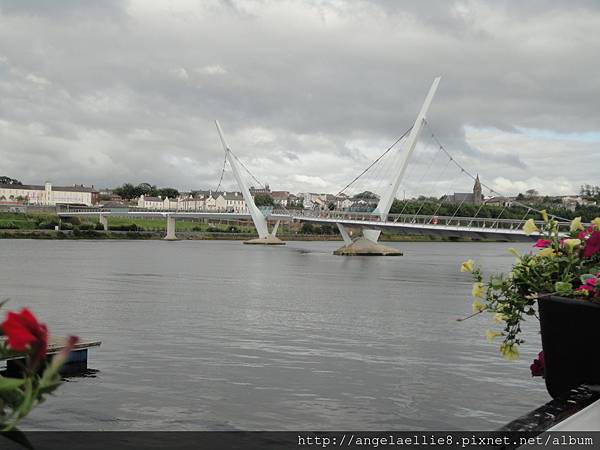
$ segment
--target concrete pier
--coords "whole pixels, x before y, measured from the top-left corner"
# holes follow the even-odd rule
[[[168,217],[167,215],[167,232],[165,237],[163,238],[166,240],[177,240],[176,233],[175,235],[176,226],[176,222],[175,217],[173,217],[169,215]]]
[[[332,254],[342,256],[402,256],[403,254],[400,250],[377,243],[374,242],[364,237],[359,237],[350,244],[344,246],[334,251]]]
[[[257,238],[245,241],[244,240],[244,244],[253,245],[285,245],[285,242],[281,240],[275,236],[270,235],[265,238]]]
[[[104,231],[108,231],[108,217],[105,215],[100,215],[99,218],[99,222],[103,227]]]

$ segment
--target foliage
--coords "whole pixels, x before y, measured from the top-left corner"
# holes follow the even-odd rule
[[[7,176],[0,176],[0,184],[11,185],[22,185],[22,182],[16,179],[11,178]]]
[[[264,206],[275,206],[274,201],[272,197],[269,194],[265,193],[256,193],[254,197],[254,201],[255,205],[259,207]]]
[[[513,249],[508,250],[517,257],[510,273],[493,275],[485,283],[481,269],[475,265],[473,260],[465,261],[461,267],[461,272],[470,272],[474,280],[472,291],[474,301],[472,306],[474,315],[485,311],[494,314],[496,322],[503,325],[502,331],[489,331],[485,334],[491,340],[500,335],[504,338],[499,350],[506,359],[518,358],[518,346],[525,341],[520,337],[522,323],[528,316],[537,318],[536,303],[539,298],[549,295],[579,298],[583,301],[600,302],[600,218],[593,219],[591,226],[585,228],[579,217],[572,220],[569,236],[560,236],[556,220],[550,220],[546,211],[542,211],[543,223],[540,230],[533,219],[529,219],[523,227],[526,234],[535,234],[539,237],[534,246],[538,251],[520,255]]]
[[[170,187],[158,188],[154,185],[150,185],[149,183],[141,183],[136,186],[130,183],[125,183],[121,186],[113,189],[113,193],[118,195],[124,199],[130,200],[142,196],[140,195],[149,196],[156,196],[174,198],[178,196],[180,192],[176,189]]]
[[[309,222],[304,222],[302,225],[301,230],[300,230],[302,234],[313,234],[314,232],[314,226]]]
[[[48,395],[57,389],[61,383],[59,371],[62,365],[77,342],[77,338],[72,336],[68,340],[63,350],[53,358],[51,362],[44,367],[48,343],[48,331],[46,326],[38,322],[35,317],[26,307],[19,312],[8,312],[5,319],[0,326],[0,335],[7,338],[0,343],[0,359],[11,357],[23,357],[23,378],[13,378],[0,376],[0,431],[4,432],[14,430],[18,422],[25,417],[38,404],[42,403]]]
[[[357,194],[353,196],[353,199],[365,199],[363,200],[371,199],[375,200],[379,199],[379,196],[378,196],[374,193],[370,191],[364,191],[362,192]]]

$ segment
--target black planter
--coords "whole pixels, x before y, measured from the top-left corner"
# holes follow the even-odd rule
[[[544,358],[546,387],[551,396],[555,398],[582,384],[600,385],[600,359],[597,354],[597,349],[600,342],[600,304],[560,297],[543,297],[538,300]]]

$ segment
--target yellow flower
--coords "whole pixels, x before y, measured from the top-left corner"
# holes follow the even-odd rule
[[[462,272],[472,272],[474,267],[474,261],[471,259],[468,260],[462,263],[460,270]]]
[[[541,210],[540,212],[545,223],[547,223],[549,222],[549,218],[546,210]]]
[[[529,235],[535,232],[539,232],[539,228],[536,225],[533,219],[528,219],[524,225],[523,228],[523,232],[524,230],[525,234]]]
[[[600,231],[600,217],[597,217],[591,222],[596,231]]]
[[[472,304],[472,309],[473,313],[475,313],[483,311],[485,308],[485,307],[477,298]]]
[[[517,258],[520,259],[521,256],[519,254],[516,249],[512,248],[508,248],[507,251]]]
[[[502,335],[502,333],[493,331],[494,330],[486,330],[485,336],[486,335],[487,342],[492,342],[495,338]]]
[[[573,219],[570,225],[570,230],[571,232],[584,230],[584,228],[581,222],[581,217],[577,217]]]
[[[472,296],[475,298],[481,298],[483,294],[483,288],[484,286],[482,282],[476,282],[473,284],[472,291]]]
[[[574,248],[579,246],[580,244],[581,246],[581,240],[579,239],[565,239],[563,242],[563,243],[568,249],[572,251]]]
[[[495,320],[497,323],[501,323],[505,322],[508,317],[502,313],[498,312],[494,315]]]
[[[518,349],[516,345],[512,344],[503,343],[500,347],[500,351],[503,357],[508,360],[515,360],[519,358],[519,354]]]
[[[556,256],[556,254],[552,248],[544,248],[538,252],[537,256],[542,257],[552,257]]]

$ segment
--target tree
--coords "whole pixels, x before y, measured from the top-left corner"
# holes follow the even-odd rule
[[[137,185],[136,188],[138,196],[144,195],[145,196],[158,196],[158,190],[156,186],[146,182]]]
[[[255,205],[259,207],[264,206],[274,206],[274,201],[272,197],[268,194],[264,193],[256,193],[254,197],[254,201]]]
[[[125,199],[130,200],[139,196],[136,187],[134,186],[130,183],[124,183],[122,186],[114,189],[113,192],[118,195],[122,198]]]
[[[11,178],[7,176],[0,176],[0,184],[15,185],[22,185],[22,182],[16,179]]]
[[[352,198],[357,199],[379,199],[379,196],[378,196],[374,193],[370,191],[364,191],[362,192],[357,194]]]
[[[536,197],[540,194],[539,193],[537,190],[533,189],[528,189],[526,192],[526,196],[530,198]]]
[[[158,195],[164,198],[168,197],[172,199],[177,197],[179,196],[179,192],[177,189],[169,187],[164,187],[166,188],[161,188],[157,190]]]

